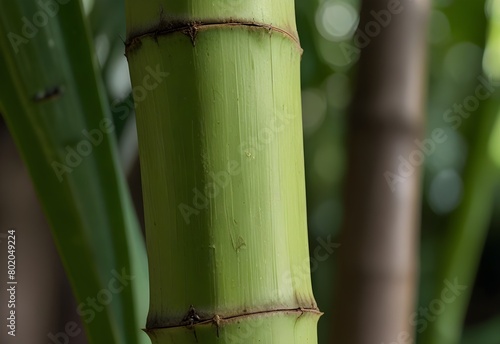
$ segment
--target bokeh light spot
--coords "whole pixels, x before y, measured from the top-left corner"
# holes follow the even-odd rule
[[[359,19],[357,12],[352,5],[344,2],[335,1],[329,1],[320,6],[316,14],[316,26],[321,35],[326,39],[332,41],[340,41],[344,40],[352,35],[358,23]]]
[[[462,180],[458,173],[453,169],[447,169],[438,173],[433,179],[430,186],[428,198],[430,206],[435,213],[440,214],[445,214],[450,212],[456,208],[460,201],[462,196]]]

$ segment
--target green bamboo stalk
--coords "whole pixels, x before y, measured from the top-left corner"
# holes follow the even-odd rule
[[[136,109],[143,183],[151,298],[146,331],[154,343],[317,343],[316,324],[320,314],[312,294],[308,259],[299,70],[301,51],[296,32],[293,1],[252,1],[158,0],[145,3],[138,0],[128,0],[127,5],[127,53],[133,85],[152,89]],[[166,76],[165,81],[153,88],[154,78],[146,81],[148,69],[154,69],[157,76]],[[136,88],[135,98],[144,98],[144,92]]]

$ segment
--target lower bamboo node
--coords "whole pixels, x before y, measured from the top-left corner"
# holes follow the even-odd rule
[[[175,326],[156,328],[149,328],[144,330],[149,336],[153,344],[176,343],[202,343],[206,344],[215,343],[240,344],[261,343],[285,344],[294,343],[316,343],[316,325],[319,318],[323,313],[316,309],[299,308],[295,309],[272,310],[225,317],[216,314],[210,319],[204,319],[191,323],[185,323]]]
[[[223,316],[216,314],[211,319],[200,319],[195,312],[194,308],[191,308],[189,312],[179,325],[147,328],[143,330],[148,333],[158,330],[174,328],[193,328],[195,325],[212,324],[219,326],[225,322],[241,320],[251,317],[257,317],[266,315],[270,316],[278,314],[300,314],[300,316],[306,313],[317,314],[320,316],[323,314],[319,309],[315,308],[280,309],[255,312],[229,316]]]

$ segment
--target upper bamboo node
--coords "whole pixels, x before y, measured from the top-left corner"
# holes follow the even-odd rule
[[[214,29],[228,27],[240,26],[252,28],[259,28],[274,32],[280,33],[289,38],[297,44],[300,49],[300,43],[296,32],[290,32],[284,29],[271,25],[252,22],[247,22],[230,19],[222,22],[218,21],[192,22],[170,22],[163,19],[160,19],[159,23],[151,28],[140,31],[130,33],[125,43],[126,47],[126,54],[127,54],[140,46],[143,38],[151,37],[156,40],[160,36],[167,35],[176,32],[180,32],[190,37],[194,47],[196,44],[196,39],[197,35],[200,30]]]

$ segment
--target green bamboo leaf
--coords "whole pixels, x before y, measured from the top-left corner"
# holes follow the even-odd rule
[[[423,334],[422,342],[426,344],[459,344],[467,309],[472,291],[477,269],[486,237],[492,212],[494,193],[498,184],[498,170],[492,162],[487,149],[498,107],[499,98],[487,102],[483,109],[478,138],[471,147],[471,151],[466,171],[464,175],[464,183],[463,200],[452,216],[443,242],[447,244],[442,249],[440,258],[441,260],[437,283],[434,290],[433,299],[442,302],[443,294],[450,282],[461,286],[460,294],[450,302],[446,302],[442,311],[428,325]]]
[[[497,89],[499,75],[498,70],[495,66],[497,59],[492,61],[490,56],[483,61],[483,68],[490,78],[482,77],[489,85],[483,85],[490,92],[489,97],[480,107],[476,116],[475,131],[470,145],[464,177],[463,196],[460,204],[451,217],[447,230],[442,240],[444,244],[440,251],[440,265],[438,271],[438,277],[433,292],[433,301],[442,303],[446,306],[425,328],[422,337],[422,342],[426,344],[458,344],[463,330],[463,326],[483,248],[488,232],[493,207],[495,191],[498,186],[498,167],[495,163],[495,150],[493,144],[496,139],[495,123],[499,123],[500,115],[499,109],[500,103],[500,94]],[[489,33],[485,47],[486,54],[495,54],[499,27],[495,20],[489,20]],[[461,286],[460,294],[451,301],[445,302],[444,295],[450,282]],[[496,6],[496,16],[499,15],[498,0]]]
[[[57,0],[25,1],[2,1],[0,3],[0,108],[33,179],[45,212],[53,230],[53,235],[72,285],[80,304],[78,310],[84,321],[91,343],[138,343],[148,297],[145,254],[138,227],[117,157],[115,139],[112,134],[114,129],[102,82],[97,76],[96,63],[80,1]]]

